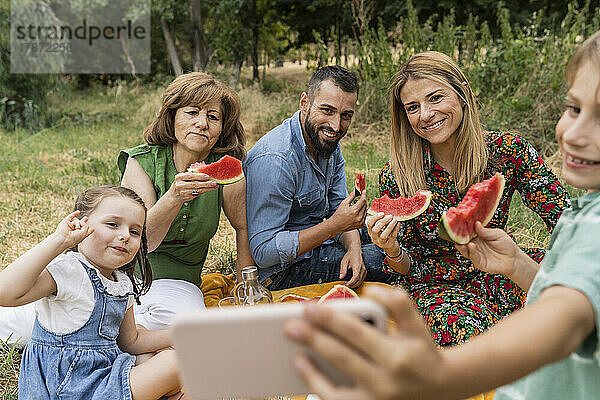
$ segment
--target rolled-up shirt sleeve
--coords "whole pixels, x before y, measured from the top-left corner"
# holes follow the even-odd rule
[[[293,169],[282,155],[277,153],[265,153],[246,161],[244,166],[247,183],[247,214],[250,250],[258,267],[267,268],[281,263],[286,264],[296,260],[299,248],[298,231],[285,230],[285,226],[288,221],[294,197],[295,177]]]

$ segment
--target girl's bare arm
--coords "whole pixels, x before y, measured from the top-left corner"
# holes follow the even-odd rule
[[[443,351],[437,350],[428,334],[421,317],[414,308],[408,294],[399,289],[389,289],[378,287],[367,288],[367,295],[385,305],[396,324],[386,335],[350,315],[335,313],[323,306],[307,307],[306,320],[294,320],[285,325],[287,334],[310,348],[357,382],[354,388],[335,387],[306,357],[300,356],[296,365],[314,393],[324,399],[343,398],[407,399],[411,398],[460,399],[486,391],[517,379],[544,365],[562,359],[574,351],[595,328],[594,308],[584,294],[568,287],[554,286],[545,290],[536,303],[513,314],[485,333],[462,345]]]
[[[60,222],[55,232],[7,266],[4,270],[0,271],[0,306],[15,306],[24,305],[56,292],[57,288],[56,283],[49,272],[45,268],[51,261],[66,250],[79,243],[94,230],[87,225],[87,217],[78,220],[79,211],[74,211]]]
[[[152,330],[140,329],[136,326],[132,306],[126,312],[120,327],[120,331],[117,340],[120,349],[125,352],[135,355],[147,353],[152,353],[166,348],[171,346],[171,341],[168,330]]]
[[[473,338],[472,341],[443,353],[444,362],[448,367],[447,384],[459,393],[462,388],[452,381],[460,374],[459,369],[469,371],[470,376],[478,378],[471,381],[462,380],[466,387],[466,382],[471,382],[471,395],[483,392],[518,379],[547,364],[563,359],[576,350],[595,328],[595,318],[593,306],[585,295],[577,290],[561,286],[554,286],[545,290],[536,302],[510,316],[482,336]]]

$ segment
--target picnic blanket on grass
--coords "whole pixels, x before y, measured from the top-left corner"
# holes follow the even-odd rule
[[[211,273],[202,277],[201,289],[203,293],[206,307],[213,307],[218,305],[219,300],[225,297],[231,296],[232,290],[236,284],[233,275],[225,275],[218,273]],[[311,298],[324,295],[336,284],[342,284],[345,282],[339,281],[326,283],[314,284],[281,290],[272,292],[274,302],[279,302],[284,295],[293,294]],[[486,393],[471,397],[465,400],[493,400],[494,394],[494,390]],[[364,289],[370,285],[386,285],[386,284],[374,282],[365,282],[357,288],[352,289],[361,297]],[[290,399],[301,400],[306,399],[306,396],[294,396]]]

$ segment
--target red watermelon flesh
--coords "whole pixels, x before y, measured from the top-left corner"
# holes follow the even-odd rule
[[[285,295],[281,297],[280,302],[290,302],[294,301],[301,302],[318,302],[318,301],[321,297],[322,296],[318,296],[311,298],[307,298],[307,297],[291,293]]]
[[[492,218],[499,203],[504,190],[505,180],[502,174],[497,173],[490,178],[471,186],[461,202],[455,207],[451,207],[448,211],[443,214],[438,223],[438,230],[441,238],[460,244],[466,244],[476,236],[474,227],[476,221],[480,221],[485,227]]]
[[[368,211],[369,215],[373,215],[382,212],[387,215],[392,215],[399,221],[403,221],[411,219],[423,213],[429,206],[431,200],[432,194],[430,191],[424,190],[418,190],[414,196],[407,198],[403,197],[395,198],[391,198],[386,194],[379,198],[374,199]]]
[[[282,296],[280,300],[280,302],[299,301],[306,301],[310,300],[310,299],[304,296],[293,294],[287,294],[283,296]]]
[[[359,297],[353,290],[346,286],[337,284],[331,289],[323,296],[319,299],[318,303],[322,303],[331,300],[338,299],[351,299]]]
[[[233,183],[241,180],[244,176],[241,161],[228,155],[222,156],[222,158],[215,162],[210,164],[206,164],[203,162],[191,164],[188,170],[189,172],[204,173],[213,179],[216,183],[224,185]]]
[[[362,193],[366,188],[366,181],[364,175],[363,175],[359,173],[356,175],[354,187],[355,187],[355,196],[360,197]]]

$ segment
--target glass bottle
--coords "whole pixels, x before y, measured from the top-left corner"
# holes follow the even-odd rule
[[[242,282],[239,283],[234,287],[233,292],[236,304],[245,306],[250,305],[271,303],[273,302],[272,295],[268,289],[258,282],[258,270],[256,266],[248,266],[243,268],[241,272]]]

